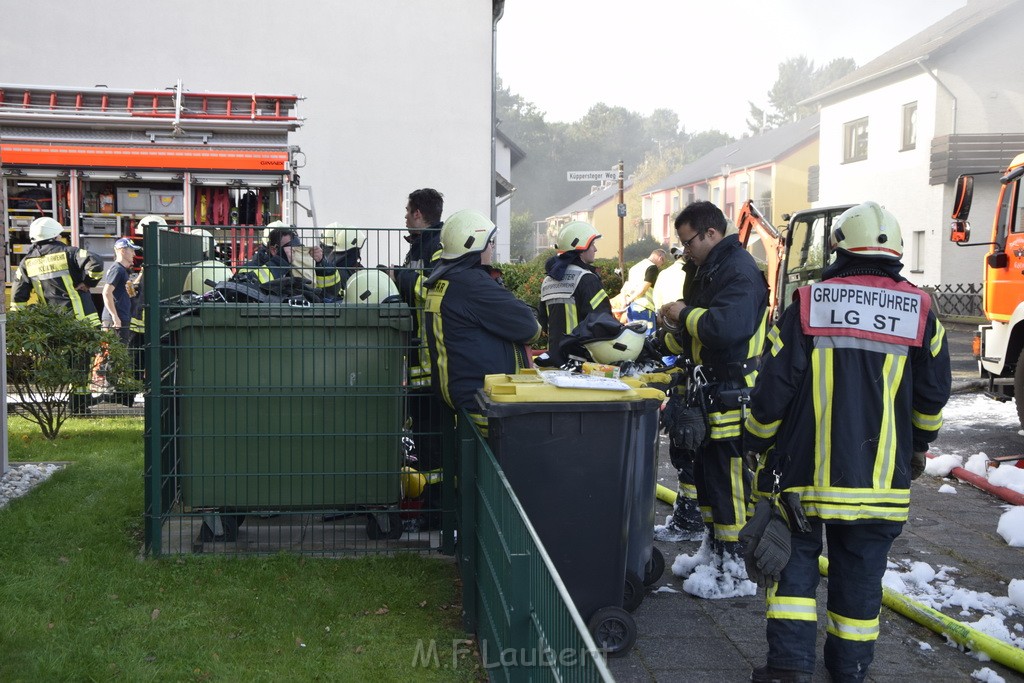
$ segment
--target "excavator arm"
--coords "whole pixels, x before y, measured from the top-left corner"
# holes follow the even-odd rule
[[[783,259],[785,246],[780,231],[773,226],[760,212],[751,200],[747,200],[742,206],[736,221],[739,241],[743,247],[747,247],[752,234],[756,232],[764,248],[765,254],[765,274],[769,288],[768,321],[774,320],[774,316],[779,300],[779,273]]]

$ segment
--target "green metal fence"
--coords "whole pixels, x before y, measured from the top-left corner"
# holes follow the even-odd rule
[[[477,635],[482,662],[492,680],[611,681],[605,661],[490,450],[472,424],[433,404],[428,418],[409,407],[426,395],[406,383],[415,311],[402,303],[356,304],[342,302],[230,301],[215,289],[199,296],[181,293],[183,281],[204,255],[190,253],[190,236],[155,230],[145,236],[146,343],[145,348],[145,541],[150,554],[294,552],[327,555],[415,550],[458,554],[468,630]],[[408,477],[408,444],[421,445],[434,438],[441,442],[443,472],[459,476]],[[394,244],[394,234],[378,231],[377,262],[396,262],[381,245]],[[442,496],[433,500],[406,489],[430,480]],[[409,522],[437,512],[441,528],[422,530]],[[410,412],[430,427],[408,422]]]
[[[519,681],[613,681],[603,656],[584,623],[565,586],[487,444],[465,412],[458,421],[459,481],[459,539],[457,551],[462,580],[466,630],[476,633],[483,665],[492,680]]]

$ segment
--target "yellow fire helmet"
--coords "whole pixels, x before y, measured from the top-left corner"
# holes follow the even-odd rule
[[[356,272],[349,279],[346,285],[343,299],[345,303],[354,304],[381,304],[391,297],[398,297],[399,293],[397,287],[384,271],[377,269],[364,269]]]
[[[219,283],[230,279],[233,273],[229,267],[220,261],[208,260],[200,263],[189,271],[183,285],[183,293],[190,293],[201,295],[211,291],[214,287],[207,282]]]
[[[582,221],[573,221],[566,224],[559,230],[558,237],[555,247],[560,254],[568,251],[585,251],[590,248],[594,241],[602,236],[592,224]]]
[[[441,251],[440,258],[446,260],[455,260],[467,254],[483,252],[497,231],[496,225],[480,212],[466,209],[455,212],[445,221],[440,233]]]
[[[833,249],[842,250],[853,256],[864,256],[900,259],[903,253],[903,240],[900,226],[894,215],[873,201],[868,201],[848,209],[836,218],[832,228],[831,241]]]

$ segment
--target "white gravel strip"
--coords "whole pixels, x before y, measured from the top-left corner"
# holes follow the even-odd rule
[[[50,477],[53,473],[62,469],[63,465],[51,463],[20,463],[11,465],[9,472],[0,476],[0,509],[6,506],[9,501],[27,494],[36,486]]]

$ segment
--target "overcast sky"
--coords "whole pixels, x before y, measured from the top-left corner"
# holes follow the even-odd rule
[[[713,2],[676,0],[507,0],[497,35],[497,70],[505,85],[546,112],[548,122],[577,120],[595,103],[602,102],[648,115],[657,108],[675,109],[688,133],[715,128],[736,136],[747,130],[748,100],[764,106],[782,61],[804,54],[820,66],[838,57],[852,57],[859,67],[967,3],[963,0],[724,0]]]

